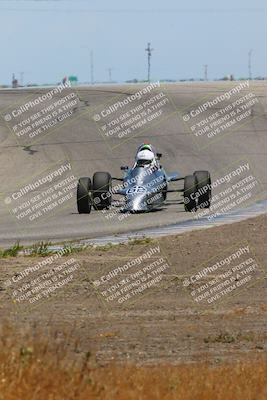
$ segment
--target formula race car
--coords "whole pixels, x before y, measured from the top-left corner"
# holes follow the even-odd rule
[[[167,194],[171,192],[180,192],[183,197],[176,204],[184,204],[185,211],[190,212],[196,211],[200,208],[209,208],[211,203],[211,179],[208,171],[196,171],[191,175],[180,177],[178,172],[167,173],[160,164],[160,159],[163,155],[156,152],[152,145],[148,144],[142,144],[137,151],[134,164],[131,168],[122,165],[123,177],[119,178],[112,177],[108,172],[95,172],[92,180],[88,177],[83,177],[79,179],[77,190],[77,207],[80,214],[87,214],[91,212],[92,207],[96,210],[102,210],[109,209],[114,203],[113,196],[118,195],[123,196],[124,200],[120,209],[121,212],[128,212],[133,213],[142,212],[146,212],[157,209],[166,204]],[[169,182],[184,181],[183,188],[169,189]],[[111,185],[115,181],[121,182],[116,185]]]

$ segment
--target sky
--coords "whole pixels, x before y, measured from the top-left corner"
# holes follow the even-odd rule
[[[24,71],[24,83],[53,83],[61,81],[64,76],[77,75],[80,82],[90,82],[90,50],[94,55],[94,81],[107,81],[109,77],[108,69],[112,67],[112,79],[121,82],[131,79],[147,79],[147,56],[145,50],[148,41],[152,44],[151,75],[152,80],[165,79],[204,78],[204,65],[208,64],[208,78],[215,79],[231,74],[237,78],[248,76],[248,53],[252,48],[252,76],[267,76],[266,38],[267,34],[267,7],[266,0],[223,0],[192,0],[188,2],[177,0],[49,0],[0,0],[0,35],[1,41],[0,84],[10,84],[13,72],[20,80],[20,73]]]

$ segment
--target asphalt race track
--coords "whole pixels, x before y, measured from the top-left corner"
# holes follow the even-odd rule
[[[81,238],[92,238],[169,224],[197,217],[184,211],[183,205],[177,204],[178,194],[173,193],[169,196],[168,205],[159,211],[147,214],[125,215],[116,212],[118,207],[107,213],[94,211],[89,215],[78,215],[76,205],[76,177],[87,176],[91,177],[95,171],[109,171],[112,176],[121,177],[120,165],[132,165],[137,146],[144,141],[152,143],[162,155],[162,164],[167,171],[178,171],[182,175],[188,175],[197,170],[210,170],[213,181],[244,165],[250,165],[248,170],[234,180],[252,175],[257,181],[250,196],[238,203],[238,207],[244,207],[262,199],[266,199],[267,140],[266,97],[266,82],[251,82],[249,86],[211,105],[205,110],[201,107],[206,101],[211,101],[238,86],[242,82],[213,82],[209,83],[163,84],[137,98],[115,110],[112,105],[145,88],[138,85],[80,87],[66,89],[61,93],[27,110],[22,107],[30,100],[37,98],[52,90],[36,88],[21,90],[0,90],[0,246],[6,246],[18,241],[22,244],[43,240],[56,242]],[[49,187],[64,178],[73,184],[63,201],[53,206],[44,200],[50,196]],[[68,95],[67,107],[60,110],[61,104],[57,104],[57,124],[33,126],[34,122],[53,111],[48,106]],[[52,182],[45,182],[34,188],[29,197],[24,188],[68,163],[72,168]],[[216,126],[221,128],[208,139],[203,129],[223,115],[225,120]],[[31,220],[26,212],[30,206],[40,201],[45,202],[40,214],[36,206],[36,218]],[[224,191],[226,197],[230,182],[225,182],[213,190],[214,194]],[[124,121],[124,130],[114,129]],[[31,126],[31,131],[26,132],[26,126]],[[127,133],[129,125],[133,131]],[[178,184],[173,183],[171,187],[176,188]],[[28,135],[35,130],[35,136]],[[58,187],[61,191],[66,185]],[[236,117],[235,123],[229,123]],[[38,126],[44,130],[38,132]]]

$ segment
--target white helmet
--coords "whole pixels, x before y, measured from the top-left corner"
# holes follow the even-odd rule
[[[149,166],[153,164],[154,158],[154,153],[149,150],[145,149],[138,152],[136,156],[136,166],[141,167]]]

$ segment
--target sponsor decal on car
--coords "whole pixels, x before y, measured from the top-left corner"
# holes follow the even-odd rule
[[[131,195],[132,194],[144,193],[146,192],[146,188],[143,186],[134,186],[130,188],[126,191],[126,193]]]

